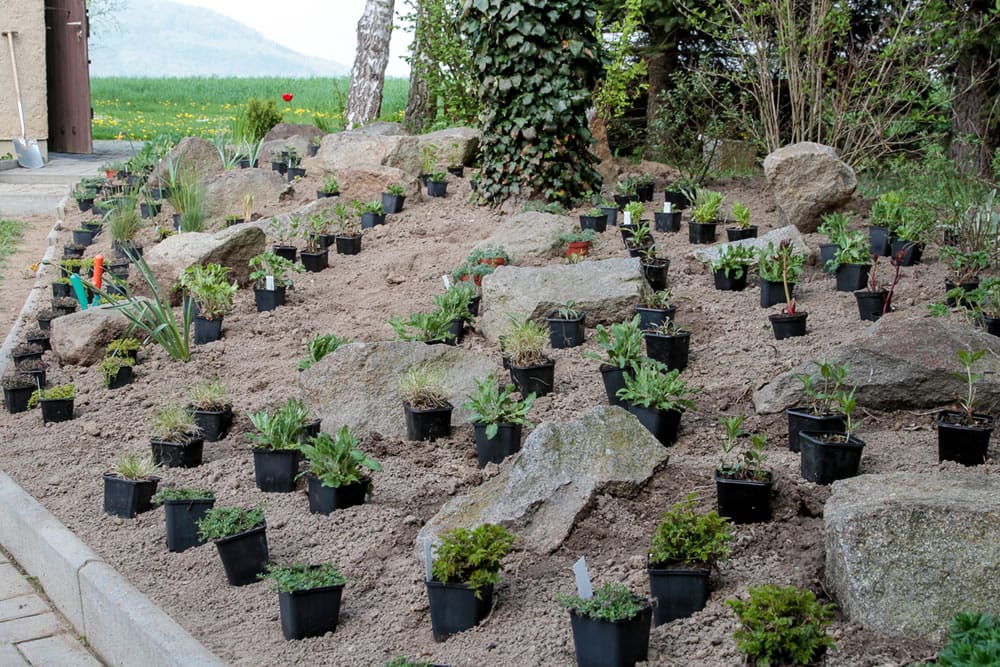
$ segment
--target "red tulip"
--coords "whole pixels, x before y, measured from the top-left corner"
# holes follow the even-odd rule
[[[286,102],[291,102],[293,98],[293,94],[289,93],[285,93],[282,95],[282,99]]]

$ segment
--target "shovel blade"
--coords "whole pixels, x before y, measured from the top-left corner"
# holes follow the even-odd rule
[[[14,138],[13,142],[15,150],[17,162],[23,167],[29,169],[38,169],[44,167],[44,162],[40,150],[36,141],[19,138]]]

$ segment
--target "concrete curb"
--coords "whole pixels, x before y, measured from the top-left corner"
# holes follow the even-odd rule
[[[29,574],[38,578],[47,595],[100,657],[110,665],[126,667],[159,667],[220,666],[225,664],[210,652],[63,525],[36,500],[22,489],[6,473],[0,472],[0,543]]]

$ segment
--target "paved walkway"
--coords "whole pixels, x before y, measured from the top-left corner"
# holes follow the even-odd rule
[[[47,598],[38,592],[29,580],[10,560],[5,552],[0,551],[0,664],[4,667],[34,666],[41,667],[100,667],[102,663],[93,656],[73,631],[68,622],[54,610]]]

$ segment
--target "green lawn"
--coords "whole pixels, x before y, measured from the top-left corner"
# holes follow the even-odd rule
[[[275,99],[287,122],[312,123],[317,117],[337,128],[342,127],[343,109],[349,85],[349,77],[331,78],[242,78],[192,77],[188,78],[96,78],[91,81],[92,104],[94,109],[93,134],[95,139],[150,139],[159,135],[212,137],[221,126],[226,128],[250,96],[266,100]],[[386,79],[382,115],[383,120],[401,121],[405,109],[408,87],[408,79]],[[291,102],[285,103],[281,97],[285,92],[294,95]]]

